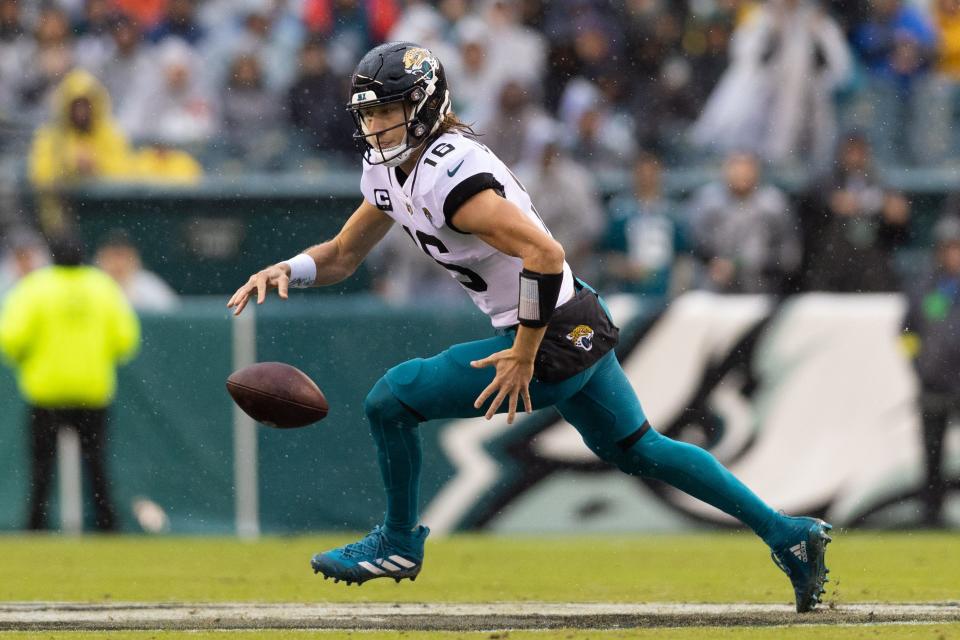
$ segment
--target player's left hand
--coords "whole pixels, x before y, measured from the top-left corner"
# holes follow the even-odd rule
[[[474,368],[496,366],[496,373],[493,380],[474,402],[474,407],[478,409],[496,392],[496,395],[486,411],[485,417],[488,421],[495,415],[505,399],[508,399],[508,424],[512,424],[517,411],[518,400],[522,396],[526,413],[531,413],[533,408],[529,390],[529,384],[534,372],[534,364],[532,360],[519,354],[512,348],[497,352],[485,358],[470,362]]]

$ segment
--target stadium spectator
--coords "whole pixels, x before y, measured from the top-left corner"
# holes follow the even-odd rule
[[[196,8],[195,18],[197,23],[201,26],[210,39],[215,39],[218,35],[217,31],[226,30],[232,30],[241,16],[242,11],[246,9],[248,4],[247,0],[202,0]],[[259,0],[249,0],[255,6],[259,4]]]
[[[74,70],[65,77],[57,89],[54,114],[50,122],[36,131],[30,156],[30,178],[35,187],[43,189],[88,179],[120,179],[130,177],[131,172],[129,147],[127,140],[114,121],[111,112],[109,95],[97,79],[84,70]]]
[[[544,30],[544,25],[548,4],[547,0],[519,0],[518,5],[519,18],[521,24],[542,33]],[[465,5],[470,6],[463,0],[444,0],[443,4],[458,3],[462,2]]]
[[[98,248],[95,255],[95,265],[112,277],[121,288],[127,299],[134,308],[140,311],[166,312],[176,308],[179,302],[176,292],[156,274],[143,266],[140,252],[127,233],[123,230],[113,230],[105,239]]]
[[[628,64],[637,81],[645,84],[656,77],[665,60],[680,51],[682,34],[681,18],[673,7],[660,2],[625,2],[623,19],[625,35],[629,52]]]
[[[438,47],[441,52],[446,53],[449,49],[447,34],[450,24],[434,2],[429,2],[425,0],[407,0],[403,10],[392,27],[386,39],[388,41],[409,41],[416,42],[436,53]]]
[[[27,227],[13,229],[7,236],[7,249],[0,263],[0,296],[4,295],[24,277],[35,270],[47,266],[50,260],[48,248],[42,236],[37,232]]]
[[[806,289],[840,292],[894,291],[900,288],[891,263],[893,250],[907,241],[910,205],[902,195],[886,187],[876,176],[869,142],[862,135],[850,135],[839,146],[834,171],[813,188],[813,214],[805,226],[809,256]]]
[[[513,76],[539,80],[544,77],[546,70],[547,44],[545,38],[537,32],[523,25],[520,21],[520,14],[516,2],[512,0],[480,0],[480,14],[487,24],[491,33],[496,33],[496,46],[491,49],[494,67],[500,69],[505,73],[510,72]]]
[[[160,43],[169,38],[175,38],[186,42],[193,46],[201,46],[206,38],[206,31],[197,19],[197,11],[198,0],[167,0],[165,13],[163,18],[150,32],[148,36],[153,43]]]
[[[103,57],[112,44],[112,30],[114,19],[114,10],[110,0],[84,0],[82,17],[73,24],[73,31],[76,37],[76,56],[79,61],[87,57]]]
[[[856,123],[870,128],[870,136],[879,157],[885,161],[903,161],[904,157],[920,155],[917,130],[912,124],[918,106],[916,101],[918,81],[924,78],[934,58],[937,36],[935,29],[922,9],[902,0],[878,0],[869,4],[870,9],[866,20],[853,30],[852,45],[868,72],[867,87],[860,94],[861,99],[869,104],[872,115],[869,121]]]
[[[950,78],[955,82],[960,81],[960,0],[937,0],[934,14],[934,22],[937,33],[936,67],[938,71]]]
[[[632,81],[633,93],[628,97],[630,110],[637,127],[637,138],[642,147],[674,152],[685,146],[686,132],[697,118],[727,65],[730,27],[727,21],[716,19],[693,22],[687,32],[681,33],[676,16],[661,6],[651,16],[646,12],[628,14],[634,18],[630,25],[631,51],[631,69],[635,71]]]
[[[0,0],[0,46],[6,46],[26,35],[26,31],[23,25],[21,10],[21,0]]]
[[[296,57],[305,37],[305,29],[302,23],[285,2],[273,0],[246,0],[231,5],[233,14],[212,30],[209,43],[205,50],[205,56],[212,85],[221,86],[229,79],[231,65],[239,55],[254,55],[263,73],[266,85],[271,91],[286,91],[293,82],[296,72],[296,65],[291,63]]]
[[[562,149],[560,136],[554,124],[543,122],[528,134],[526,160],[516,167],[516,172],[552,235],[565,249],[566,259],[574,273],[583,278],[593,280],[594,270],[593,257],[597,242],[605,228],[605,216],[592,175]]]
[[[160,142],[156,142],[142,147],[136,150],[133,155],[133,173],[137,182],[158,183],[173,185],[189,185],[198,183],[203,176],[203,168],[193,156],[184,150],[175,148]]]
[[[0,0],[0,121],[11,120],[16,117],[15,111],[20,83],[19,77],[28,62],[25,58],[32,48],[29,35],[25,29],[21,14],[21,0]]]
[[[878,0],[869,3],[870,11],[866,20],[855,29],[852,42],[861,60],[874,77],[897,81],[901,84],[908,84],[929,68],[937,43],[937,34],[932,24],[921,8],[902,0]]]
[[[311,37],[304,46],[300,55],[299,76],[287,94],[287,109],[290,122],[296,131],[307,138],[308,146],[316,151],[334,155],[350,153],[356,151],[351,136],[344,133],[351,130],[353,122],[344,108],[346,89],[341,80],[328,68],[325,44],[321,38]]]
[[[329,64],[337,75],[347,74],[366,49],[375,41],[384,41],[398,15],[396,4],[393,0],[372,0],[366,3],[356,0],[304,0],[304,15],[308,30],[312,33],[323,38],[327,45]]]
[[[654,298],[665,299],[669,294],[678,253],[684,250],[684,244],[679,205],[662,192],[662,162],[654,155],[646,153],[640,155],[633,168],[633,192],[614,197],[609,206],[610,220],[603,245],[606,288],[615,291],[638,293]]]
[[[156,66],[153,60],[153,54],[144,44],[142,30],[131,18],[121,14],[112,20],[109,30],[110,39],[103,48],[91,48],[78,51],[77,64],[88,70],[102,82],[111,98],[115,113],[122,113],[138,85],[139,80],[156,72]]]
[[[799,233],[785,195],[775,186],[762,183],[760,163],[756,156],[745,152],[734,152],[725,158],[724,167],[725,180],[708,184],[698,190],[689,203],[689,225],[694,251],[705,267],[700,278],[701,286],[710,290],[727,293],[779,293],[786,277],[797,267],[800,257]]]
[[[158,25],[164,16],[167,0],[112,0],[113,4],[125,15],[131,18],[145,29],[151,30]]]
[[[523,160],[528,133],[551,118],[535,98],[535,91],[531,83],[521,76],[505,79],[500,89],[497,110],[485,128],[479,131],[483,136],[484,143],[502,159],[507,166],[515,166]]]
[[[498,100],[503,82],[502,75],[493,63],[491,53],[492,35],[484,22],[473,16],[462,19],[456,26],[455,39],[459,46],[459,56],[453,56],[447,70],[451,85],[455,88],[454,99],[454,108],[463,120],[471,124],[477,131],[486,131],[497,110]]]
[[[768,162],[801,165],[808,162],[825,167],[835,146],[837,122],[832,93],[846,81],[852,70],[850,52],[842,32],[834,20],[811,0],[770,0],[735,31],[732,47],[730,67],[718,84],[692,131],[692,138],[700,146],[722,150],[752,149]]]
[[[623,73],[624,65],[620,65],[619,51],[633,51],[636,43],[629,39],[629,23],[616,8],[620,3],[602,3],[579,0],[555,0],[536,8],[525,9],[521,7],[520,11],[540,17],[542,21],[542,31],[549,38],[548,63],[542,79],[546,104],[555,112],[568,83],[574,78],[583,77],[595,81],[600,73],[609,73],[613,70],[619,70],[619,78],[634,81],[634,69],[630,65],[628,74]],[[610,38],[616,42],[607,42],[604,38]]]
[[[54,7],[45,7],[40,13],[33,39],[22,43],[23,49],[15,52],[14,71],[20,75],[17,92],[17,103],[18,119],[33,126],[37,126],[46,118],[53,93],[58,85],[74,64],[73,43],[69,20],[65,12]]]
[[[837,19],[838,23],[848,38],[860,24],[864,22],[868,14],[870,2],[863,0],[859,0],[851,2],[850,0],[827,0],[824,4],[829,10],[832,15]]]
[[[698,114],[705,105],[710,95],[720,80],[728,64],[733,27],[732,17],[715,16],[711,19],[706,19],[692,23],[683,35],[684,50],[682,56],[676,55],[669,59],[667,63],[676,64],[683,60],[687,60],[690,67],[689,91]]]
[[[277,95],[268,88],[257,57],[252,54],[241,54],[232,62],[229,79],[221,98],[223,125],[223,138],[233,152],[246,159],[248,166],[263,168],[272,163],[283,149],[283,134],[278,130],[285,118],[283,104]]]
[[[937,0],[933,14],[934,23],[938,36],[934,71],[918,86],[918,112],[913,116],[925,124],[917,128],[918,146],[918,161],[929,165],[941,163],[948,159],[955,160],[960,153],[960,137],[954,125],[957,118],[960,101],[960,0]]]
[[[438,3],[438,9],[452,29],[457,24],[460,20],[464,19],[471,14],[473,2],[470,0],[440,0]]]
[[[637,151],[636,147],[634,126],[631,118],[625,114],[613,111],[595,84],[579,77],[568,84],[561,99],[559,116],[569,136],[566,145],[572,155],[580,160],[592,171],[596,172],[621,170],[632,163]]]
[[[31,435],[32,473],[28,528],[36,531],[48,526],[47,498],[53,474],[58,430],[65,426],[78,431],[83,457],[91,476],[96,528],[103,531],[115,530],[117,525],[105,463],[107,439],[107,414],[116,390],[116,364],[132,358],[139,344],[139,321],[119,288],[105,273],[82,264],[83,250],[78,240],[58,237],[51,244],[54,266],[35,271],[18,283],[5,299],[0,314],[0,348],[9,364],[16,369],[20,391],[29,406],[28,428]]]
[[[920,494],[923,504],[922,522],[928,526],[943,526],[942,512],[948,484],[944,471],[944,443],[949,420],[960,415],[960,387],[957,383],[957,373],[960,369],[960,218],[949,214],[940,220],[934,230],[936,257],[932,270],[908,289],[908,309],[904,323],[904,344],[913,361],[920,384],[919,404],[922,416],[925,475]]]
[[[612,61],[623,59],[625,36],[621,23],[610,9],[605,8],[599,3],[595,3],[590,6],[585,5],[571,17],[570,26],[572,30],[572,44],[579,63],[579,74],[584,77],[594,79],[619,66]]]
[[[185,42],[176,38],[169,38],[160,45],[154,53],[159,69],[148,75],[141,77],[118,118],[125,131],[135,140],[159,141],[174,146],[202,143],[208,141],[218,129],[217,109],[209,87],[201,80],[198,54]]]

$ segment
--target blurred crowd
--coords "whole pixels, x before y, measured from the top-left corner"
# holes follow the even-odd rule
[[[292,170],[308,162],[352,161],[351,121],[342,111],[350,72],[364,51],[384,40],[413,40],[433,49],[446,66],[457,112],[511,165],[530,159],[542,142],[537,125],[560,127],[558,146],[594,171],[624,168],[642,151],[654,151],[672,165],[697,163],[732,150],[750,150],[771,165],[822,170],[829,166],[839,134],[855,127],[865,132],[881,162],[929,164],[955,159],[960,150],[952,127],[960,97],[960,0],[885,0],[842,2],[807,0],[635,0],[238,0],[0,0],[0,131],[7,140],[37,132],[29,176],[38,183],[68,177],[195,179],[203,169]],[[50,158],[50,139],[76,130],[93,133],[100,153],[60,150],[67,158]]]
[[[520,165],[517,171],[554,236],[562,243],[574,271],[608,292],[641,293],[652,299],[666,300],[688,289],[703,289],[721,293],[762,293],[780,295],[808,291],[853,293],[897,291],[928,265],[902,266],[896,251],[912,240],[911,204],[903,194],[885,184],[876,172],[871,145],[863,135],[852,134],[841,140],[832,170],[817,178],[806,192],[791,196],[766,178],[758,155],[748,151],[731,151],[723,161],[722,178],[704,184],[683,201],[664,192],[662,159],[646,151],[633,163],[632,189],[604,203],[596,194],[590,172],[547,144],[537,162]],[[456,288],[445,275],[417,265],[417,254],[404,251],[407,240],[399,233],[390,234],[374,255],[380,293],[397,304],[427,296],[456,295]],[[939,218],[945,224],[959,221],[960,201],[949,197]],[[935,242],[960,245],[960,237],[934,235]]]
[[[955,110],[960,107],[960,0],[765,0],[133,0],[0,0],[0,143],[36,190],[39,228],[55,226],[45,194],[88,180],[195,182],[206,173],[291,171],[316,172],[330,166],[357,167],[352,122],[343,107],[351,69],[366,49],[385,40],[414,40],[434,50],[445,65],[457,114],[521,177],[576,270],[609,291],[636,291],[663,298],[692,287],[725,292],[886,291],[900,287],[896,250],[912,242],[912,203],[884,180],[880,166],[952,166],[960,157]],[[377,290],[393,301],[454,291],[455,283],[412,262],[377,279]],[[693,166],[721,167],[719,178],[680,198],[664,185],[664,170]],[[788,194],[767,177],[771,172],[801,170],[808,186]],[[392,237],[373,262],[416,260]],[[613,195],[598,186],[610,174],[633,177]],[[960,199],[949,198],[943,216],[960,214]]]

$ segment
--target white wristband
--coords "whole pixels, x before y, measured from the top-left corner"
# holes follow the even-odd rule
[[[317,269],[315,260],[309,255],[301,253],[296,256],[281,263],[289,265],[290,269],[290,279],[289,286],[296,288],[306,288],[311,286],[315,283],[317,274]]]

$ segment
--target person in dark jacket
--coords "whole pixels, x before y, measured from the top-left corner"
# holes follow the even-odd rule
[[[807,257],[806,288],[810,290],[847,293],[889,291],[899,290],[899,283],[891,262],[894,250],[909,240],[910,204],[903,195],[887,187],[876,174],[873,164],[873,151],[866,138],[858,134],[851,134],[838,147],[835,171],[817,184],[809,199],[811,203],[810,217],[803,224]]]
[[[287,95],[287,111],[290,123],[298,131],[306,136],[312,151],[321,152],[325,155],[338,154],[343,157],[357,150],[351,138],[341,135],[343,131],[352,131],[353,123],[348,113],[341,105],[341,97],[345,90],[342,81],[329,69],[324,41],[316,37],[307,41],[300,54],[300,73]]]
[[[949,483],[943,473],[943,448],[949,417],[960,415],[960,217],[948,214],[935,226],[936,258],[933,269],[908,292],[909,307],[905,320],[904,344],[911,355],[920,385],[919,403],[922,414],[924,455],[926,474],[921,493],[924,508],[923,523],[929,526],[942,526],[942,509]]]

